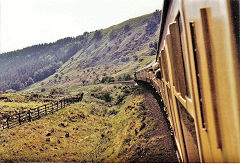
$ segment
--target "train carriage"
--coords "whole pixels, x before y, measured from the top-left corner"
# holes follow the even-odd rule
[[[240,72],[239,23],[239,10],[240,2],[237,0],[165,0],[162,13],[158,50],[157,56],[154,62],[142,69],[136,72],[136,79],[152,83],[156,90],[161,95],[168,112],[170,123],[172,127],[180,160],[183,162],[240,162],[240,98],[240,83],[239,78]]]

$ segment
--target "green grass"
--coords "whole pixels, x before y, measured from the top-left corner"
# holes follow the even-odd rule
[[[73,93],[83,91],[85,94],[83,101],[65,108],[52,115],[49,115],[37,121],[26,123],[21,126],[9,130],[5,130],[1,133],[0,140],[0,162],[130,162],[135,157],[137,145],[148,145],[148,142],[152,140],[154,145],[154,139],[150,139],[146,143],[144,136],[148,130],[154,129],[154,123],[151,117],[144,119],[144,123],[148,126],[140,131],[143,121],[144,116],[142,114],[144,109],[143,100],[143,94],[138,90],[131,87],[119,85],[93,85],[93,86],[70,89]],[[102,99],[95,98],[92,94],[97,93],[100,95],[105,92],[109,92],[113,102],[107,102]],[[116,104],[119,95],[125,96],[121,103]],[[47,132],[52,132],[50,136],[46,136]],[[65,137],[67,131],[70,136]],[[137,130],[138,134],[134,131]]]

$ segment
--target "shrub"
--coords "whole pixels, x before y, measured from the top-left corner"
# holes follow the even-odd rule
[[[104,100],[106,102],[111,102],[113,98],[110,96],[110,92],[97,92],[95,93],[91,93],[91,97],[92,96],[99,99]]]
[[[108,113],[109,117],[111,115],[117,115],[118,111],[114,109],[112,111],[111,109]]]
[[[100,82],[100,81],[97,77],[94,81],[94,84],[99,84]]]
[[[107,102],[111,102],[112,101],[112,97],[111,97],[109,92],[107,92],[103,94],[103,99]]]
[[[122,76],[118,77],[118,81],[125,81],[132,80],[133,79],[130,74],[125,74]]]
[[[123,58],[125,57],[121,58],[121,61],[124,62],[128,62],[130,60],[129,57]]]
[[[117,105],[121,104],[125,97],[125,95],[118,95],[115,105]]]
[[[101,83],[105,83],[114,82],[114,80],[115,82],[114,77],[112,77],[104,76],[101,81]]]
[[[52,88],[50,91],[51,96],[52,95],[59,94],[64,94],[64,90],[60,88]]]
[[[42,87],[41,92],[45,92],[46,90],[47,89],[43,88]]]
[[[134,61],[137,61],[138,60],[138,56],[134,55],[133,57]]]
[[[150,53],[150,56],[156,55],[157,53],[156,49],[152,49]]]

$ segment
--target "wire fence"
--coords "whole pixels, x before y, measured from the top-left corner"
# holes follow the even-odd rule
[[[9,129],[27,122],[30,122],[39,119],[44,116],[49,115],[47,114],[52,114],[57,111],[66,107],[72,104],[82,101],[83,95],[83,93],[82,93],[70,98],[65,98],[58,101],[43,105],[36,108],[27,110],[28,111],[20,112],[19,113],[9,116],[8,116],[2,119],[0,119],[0,130],[7,129]]]

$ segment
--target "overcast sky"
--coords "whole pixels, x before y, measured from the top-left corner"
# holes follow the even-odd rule
[[[153,12],[157,9],[162,9],[162,0],[0,0],[0,50],[3,52],[19,49],[28,46],[41,43],[52,42],[65,37],[81,35],[82,33],[86,31],[90,32],[95,30],[108,27],[134,17]]]

